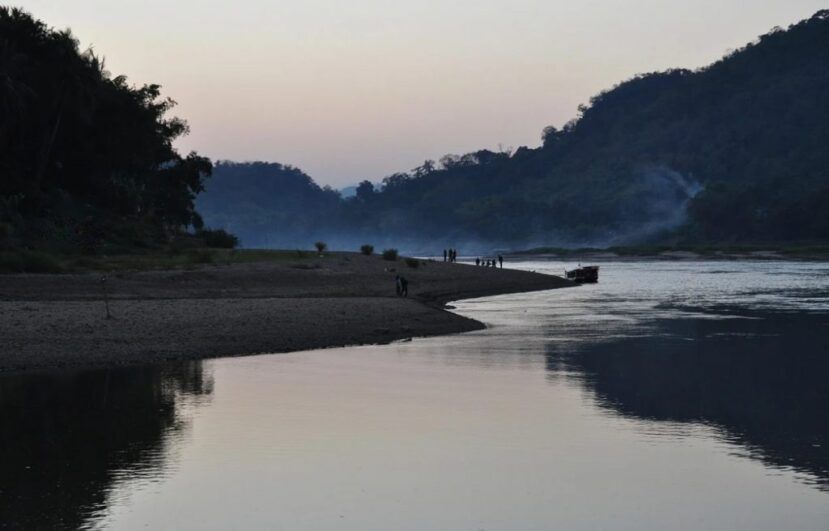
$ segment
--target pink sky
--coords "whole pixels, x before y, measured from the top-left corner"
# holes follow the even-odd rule
[[[785,26],[814,14],[824,2],[808,0],[603,0],[441,0],[398,1],[366,0],[276,0],[177,0],[26,0],[18,4],[56,28],[71,27],[82,43],[105,56],[110,72],[127,75],[134,83],[154,82],[164,85],[164,93],[179,102],[176,114],[188,120],[193,131],[178,147],[218,159],[276,161],[301,167],[320,183],[341,186],[415,167],[425,159],[497,146],[538,145],[543,126],[564,124],[591,95],[637,73],[675,67],[693,68],[709,63],[777,25]]]

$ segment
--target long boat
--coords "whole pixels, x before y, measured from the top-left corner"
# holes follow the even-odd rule
[[[566,278],[572,280],[577,283],[598,283],[599,266],[583,266],[569,271],[565,270],[565,274]]]

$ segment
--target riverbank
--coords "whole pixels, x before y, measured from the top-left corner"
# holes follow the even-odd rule
[[[482,323],[450,313],[443,308],[448,301],[514,292],[552,289],[572,285],[559,277],[520,271],[421,261],[415,269],[401,260],[395,262],[349,253],[327,253],[322,256],[307,254],[267,261],[208,265],[184,270],[126,271],[108,274],[102,283],[102,273],[0,275],[0,371],[99,366],[113,366],[304,350],[362,344],[386,343],[406,338],[464,332],[484,328]],[[394,296],[394,278],[398,273],[410,280],[408,300]],[[107,318],[107,300],[111,318]]]

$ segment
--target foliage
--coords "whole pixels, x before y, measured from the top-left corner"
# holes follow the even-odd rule
[[[19,251],[0,252],[0,272],[5,273],[59,273],[64,271],[64,268],[56,258],[44,252],[28,250],[17,250]]]
[[[341,204],[339,193],[331,189],[319,187],[311,178],[296,168],[279,164],[262,162],[238,163],[219,161],[215,166],[212,177],[196,201],[197,208],[209,226],[224,228],[239,236],[242,244],[247,247],[274,247],[291,248],[302,247],[319,236],[322,227],[335,227]]]
[[[222,229],[204,229],[197,231],[196,235],[203,240],[206,246],[212,248],[216,248],[233,249],[237,247],[239,243],[239,239],[234,235]]]
[[[386,249],[382,251],[382,257],[384,260],[391,261],[396,261],[398,257],[398,251],[397,249],[389,248],[391,249]]]
[[[374,253],[374,247],[369,244],[365,244],[360,247],[360,250],[363,255],[370,256]]]
[[[26,243],[55,242],[63,249],[95,251],[113,240],[130,246],[162,241],[197,220],[193,202],[213,168],[210,161],[193,153],[183,157],[173,148],[173,141],[189,131],[186,122],[166,115],[176,102],[162,96],[158,84],[131,86],[124,76],[111,76],[105,69],[103,60],[90,51],[81,52],[78,42],[69,30],[53,30],[21,9],[0,6],[0,175],[0,222],[13,223],[17,237]]]
[[[317,250],[319,253],[323,253],[326,249],[327,248],[327,244],[326,243],[321,241],[317,241],[314,245]]]
[[[785,30],[775,30],[709,66],[695,71],[677,69],[637,76],[593,97],[587,105],[580,106],[578,116],[563,126],[544,129],[542,147],[495,152],[487,150],[443,157],[439,164],[429,161],[409,172],[392,174],[378,187],[367,181],[359,184],[356,198],[323,200],[322,191],[308,179],[302,190],[316,190],[312,195],[284,188],[263,195],[276,201],[260,216],[279,216],[279,221],[262,224],[284,234],[298,232],[337,241],[345,234],[378,242],[426,242],[420,246],[448,247],[460,242],[482,242],[481,246],[529,247],[547,244],[563,247],[620,245],[662,242],[781,242],[829,240],[829,105],[829,11],[823,11]],[[262,190],[250,189],[244,195],[250,202]]]

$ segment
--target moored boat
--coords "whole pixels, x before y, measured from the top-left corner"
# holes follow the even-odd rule
[[[598,283],[599,266],[581,266],[576,269],[567,271],[565,269],[565,274],[566,278],[578,283]]]

